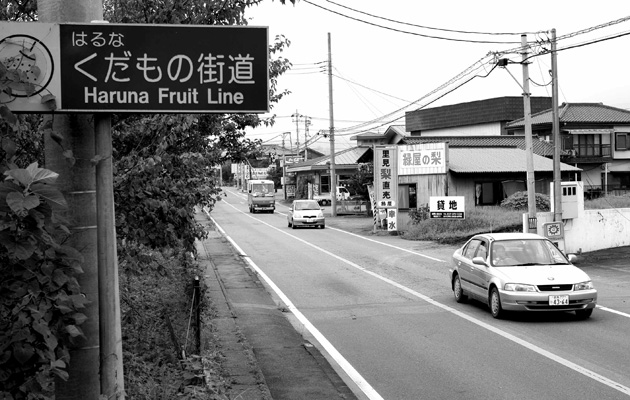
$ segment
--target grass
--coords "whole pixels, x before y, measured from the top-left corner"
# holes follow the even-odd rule
[[[426,219],[415,225],[411,225],[404,235],[404,239],[415,240],[429,240],[444,244],[460,244],[475,234],[485,232],[499,232],[522,231],[522,214],[527,210],[511,210],[496,206],[494,207],[477,207],[466,211],[466,218],[461,220]],[[608,196],[598,199],[585,201],[585,210],[596,209],[630,208],[630,196]]]

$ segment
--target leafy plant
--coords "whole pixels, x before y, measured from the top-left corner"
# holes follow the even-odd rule
[[[507,208],[513,210],[528,210],[528,195],[527,191],[520,191],[513,194],[501,202],[501,207]],[[535,196],[536,207],[537,211],[545,212],[550,210],[550,200],[549,196],[540,193],[536,193]]]
[[[63,197],[54,185],[58,175],[33,163],[25,169],[13,169],[5,171],[6,179],[0,185],[0,397],[19,399],[33,398],[52,399],[54,376],[67,380],[66,366],[69,360],[68,344],[74,339],[83,335],[80,326],[87,317],[79,311],[86,306],[87,301],[81,292],[76,278],[81,272],[82,255],[76,250],[63,244],[70,232],[58,213],[67,206]]]

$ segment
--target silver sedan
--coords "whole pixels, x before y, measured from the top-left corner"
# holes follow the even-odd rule
[[[579,318],[590,318],[597,301],[597,292],[587,274],[572,264],[576,257],[571,254],[568,259],[549,239],[535,234],[525,233],[489,233],[476,235],[455,251],[452,257],[452,265],[449,269],[450,283],[457,302],[464,302],[469,296],[488,305],[493,317],[500,318],[507,311],[574,311]]]
[[[288,227],[296,228],[299,226],[312,226],[320,228],[325,228],[325,218],[322,209],[316,200],[294,200],[287,215],[287,219]]]

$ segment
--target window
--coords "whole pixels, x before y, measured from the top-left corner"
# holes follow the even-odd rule
[[[329,193],[330,191],[330,176],[321,176],[320,194],[323,193]]]
[[[417,199],[416,184],[400,184],[398,187],[398,195],[399,209],[417,209]]]
[[[616,132],[615,135],[615,150],[620,151],[630,150],[630,133],[620,132]]]
[[[602,156],[601,145],[601,135],[579,134],[580,135],[575,135],[576,141],[574,141],[574,147],[577,151],[579,156],[585,157],[590,156]]]
[[[464,251],[464,252],[463,256],[469,259],[473,258],[478,248],[481,243],[481,241],[477,239],[473,239],[468,245]]]
[[[501,202],[504,198],[503,186],[502,182],[499,181],[495,182],[475,182],[475,206],[490,205],[495,205]]]

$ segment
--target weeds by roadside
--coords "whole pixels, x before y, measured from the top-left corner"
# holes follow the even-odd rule
[[[499,232],[522,231],[522,224],[523,214],[527,209],[496,206],[478,207],[467,210],[465,219],[458,220],[430,219],[420,212],[420,217],[414,220],[414,223],[409,225],[409,229],[405,232],[404,238],[410,240],[429,240],[444,244],[459,244],[478,233],[485,232]],[[586,209],[630,208],[630,196],[609,196],[585,201],[584,205]],[[527,203],[523,203],[526,208]]]

